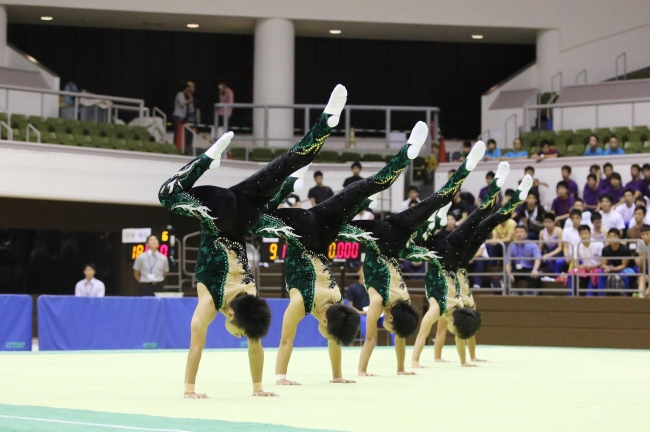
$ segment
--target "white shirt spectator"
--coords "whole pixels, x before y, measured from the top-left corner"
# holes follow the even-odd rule
[[[85,278],[77,283],[75,289],[75,296],[82,297],[105,297],[105,287],[104,283],[98,280],[93,277],[90,281]]]
[[[404,211],[408,209],[412,200],[409,198],[406,199],[406,200],[402,202],[401,206],[401,210]],[[422,201],[418,198],[416,198],[415,201],[417,201],[419,203]]]
[[[355,216],[352,220],[373,220],[375,217],[375,215],[370,211],[364,210]]]
[[[591,241],[588,247],[581,242],[576,249],[575,257],[580,260],[582,264],[597,265],[601,263],[602,251],[604,245],[600,242],[595,242]]]
[[[600,214],[602,215],[602,226],[608,229],[615,228],[621,230],[625,229],[625,224],[623,218],[620,213],[614,210],[610,210],[609,214],[604,212],[605,211],[600,210]]]
[[[578,230],[572,226],[566,227],[563,231],[561,241],[569,243],[572,245],[572,249],[568,250],[571,254],[571,250],[575,251],[577,246],[581,241]]]
[[[646,215],[643,221],[644,224],[646,225],[650,225],[650,215]],[[633,217],[632,219],[629,223],[629,224],[628,228],[632,228],[636,226],[636,221]]]
[[[625,223],[627,223],[631,221],[634,217],[634,212],[636,207],[633,203],[633,205],[629,207],[624,203],[615,208],[615,209],[622,217]]]
[[[591,221],[591,212],[587,211],[583,211],[585,212],[582,212],[582,219],[580,223],[582,225],[586,225],[590,227],[593,231],[593,225]],[[571,228],[572,226],[572,222],[570,218],[566,218],[564,226],[564,229]]]
[[[140,271],[140,283],[156,283],[163,282],[166,274],[169,272],[169,267],[168,258],[164,255],[157,251],[156,251],[155,255],[150,248],[147,251],[139,255],[134,262],[133,269]]]

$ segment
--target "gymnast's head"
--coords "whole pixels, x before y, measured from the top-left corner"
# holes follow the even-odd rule
[[[401,301],[388,310],[385,310],[385,317],[383,325],[386,330],[402,338],[406,338],[417,331],[419,320],[419,314],[415,308],[409,303],[405,301]]]
[[[359,332],[360,324],[360,317],[357,311],[352,308],[343,304],[333,304],[326,309],[325,318],[319,324],[319,332],[326,338],[335,341],[338,345],[350,346]]]
[[[459,308],[454,311],[450,320],[448,328],[451,333],[461,339],[468,339],[475,335],[478,330],[480,329],[482,322],[481,314],[475,310],[470,308],[465,307],[463,308]]]
[[[252,340],[259,340],[266,336],[270,326],[271,318],[271,311],[266,301],[254,295],[243,295],[234,299],[230,304],[226,314],[226,320],[225,327],[230,334],[239,338],[245,336]]]

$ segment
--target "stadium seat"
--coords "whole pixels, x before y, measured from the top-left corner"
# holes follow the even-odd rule
[[[7,122],[8,118],[8,114],[5,112],[0,112],[0,121],[2,121]]]
[[[74,126],[81,126],[81,121],[77,119],[65,119],[63,123],[71,127]]]
[[[111,130],[115,129],[114,125],[113,123],[109,123],[101,122],[102,123],[97,123],[96,126],[97,127],[100,129],[105,130]]]
[[[261,148],[253,148],[251,154],[251,160],[258,162],[268,162],[273,160],[273,154],[271,149],[267,148],[259,147]]]
[[[567,151],[567,144],[565,143],[560,143],[556,142],[554,146],[558,151],[560,154],[561,155],[565,155]]]
[[[589,136],[587,135],[573,135],[571,138],[571,144],[587,144],[588,142]]]
[[[157,153],[164,153],[164,149],[162,145],[158,143],[149,141],[145,142],[144,143],[145,147],[148,152]]]
[[[114,129],[121,131],[126,131],[130,130],[129,126],[125,124],[114,124]]]
[[[575,135],[579,135],[588,136],[592,134],[592,129],[578,129],[576,130],[575,131]]]
[[[46,122],[46,118],[39,116],[31,116],[28,118],[28,122],[33,124],[38,123],[44,123]]]
[[[360,154],[355,152],[342,152],[341,155],[340,159],[342,163],[353,162],[357,162],[361,160]]]
[[[244,147],[234,147],[230,149],[230,152],[233,160],[246,160],[246,153],[247,149]]]
[[[61,144],[61,142],[57,137],[56,133],[52,132],[42,131],[41,134],[41,141],[42,143],[55,144]]]
[[[624,143],[623,148],[624,149],[626,153],[640,153],[643,147],[643,143],[640,141],[628,141]]]
[[[626,127],[617,127],[612,130],[615,135],[620,138],[629,133],[630,133],[630,131],[629,127],[625,126]]]
[[[26,115],[16,114],[12,114],[11,117],[12,126],[15,123],[26,123],[28,122],[28,118]]]
[[[74,142],[79,146],[83,146],[90,147],[94,146],[93,140],[91,136],[90,135],[86,135],[80,134],[82,135],[75,135],[74,138]]]
[[[579,156],[584,155],[585,149],[585,145],[583,144],[572,144],[567,147],[566,152],[566,156]]]
[[[115,149],[122,150],[129,150],[129,148],[125,139],[115,138],[109,138],[110,145]]]
[[[643,153],[650,153],[650,142],[646,141],[645,143],[644,141],[641,151]]]
[[[338,163],[339,161],[339,155],[337,151],[325,150],[321,150],[318,156],[317,157],[318,162],[327,163]]]
[[[62,133],[61,134],[57,133],[56,135],[60,142],[65,145],[71,145],[73,146],[78,145],[76,141],[74,136],[72,134]]]
[[[371,162],[383,162],[383,157],[381,154],[371,153],[367,153],[363,155],[362,161]]]
[[[147,151],[143,142],[138,140],[127,140],[127,144],[130,149],[134,151]]]
[[[103,130],[96,128],[88,130],[90,136],[97,137],[106,137],[106,132]]]
[[[92,143],[97,147],[106,148],[110,148],[110,143],[109,138],[100,136],[92,136],[91,134],[92,139]]]
[[[572,144],[572,139],[573,135],[559,135],[555,138],[554,143],[555,146],[561,145],[565,146],[569,144]]]
[[[91,129],[96,128],[98,127],[98,123],[93,121],[83,120],[85,121],[81,121],[81,126],[86,127],[84,128]]]
[[[88,135],[88,132],[86,128],[82,126],[72,126],[67,129],[74,135]]]
[[[163,151],[167,154],[180,154],[180,152],[176,147],[174,144],[168,143],[164,143],[163,145],[162,143]]]
[[[605,143],[610,139],[608,138],[612,135],[612,131],[608,128],[596,128],[594,132],[602,143]]]
[[[650,128],[647,126],[636,126],[631,129],[632,132],[637,133],[643,134],[650,135]]]

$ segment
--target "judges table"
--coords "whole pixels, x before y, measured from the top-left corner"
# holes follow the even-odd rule
[[[31,351],[32,347],[32,298],[28,295],[0,295],[0,351]]]
[[[116,349],[188,349],[190,341],[190,323],[198,298],[113,297],[94,298],[42,295],[37,301],[39,350],[93,350]],[[239,348],[248,346],[246,338],[237,338],[226,332],[224,315],[220,313],[210,326],[207,335],[206,348]],[[279,347],[283,316],[290,299],[266,299],[273,313],[269,332],[262,342],[265,347]],[[294,347],[327,347],[327,342],[317,330],[317,320],[307,315],[299,325],[294,343]]]

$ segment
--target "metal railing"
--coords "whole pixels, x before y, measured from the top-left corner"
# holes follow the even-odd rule
[[[559,95],[561,90],[563,87],[563,73],[560,71],[553,75],[551,79],[551,102],[554,98],[554,96]],[[559,87],[557,91],[555,91],[555,81],[558,76],[559,78],[559,83],[560,81]]]
[[[31,124],[27,124],[26,131],[26,141],[30,143],[29,135],[31,130],[34,132],[37,138],[37,142],[40,143],[41,141],[41,133],[35,126],[30,123]]]
[[[615,58],[615,80],[619,81],[619,59],[623,57],[623,79],[625,80],[627,77],[627,67],[626,52],[624,52]]]
[[[281,109],[296,110],[303,110],[304,134],[311,128],[311,111],[321,112],[326,105],[310,104],[264,104],[242,103],[215,103],[214,108],[214,126],[215,132],[222,125],[225,131],[229,130],[230,122],[228,115],[220,115],[218,111],[223,110],[224,113],[228,113],[230,109],[259,109],[263,110],[264,125],[262,134],[258,136],[250,136],[240,137],[236,135],[234,139],[242,139],[248,141],[253,141],[253,145],[261,141],[264,146],[268,146],[270,142],[275,141],[285,142],[294,140],[294,136],[269,138],[269,111]],[[423,112],[428,126],[434,121],[435,127],[433,140],[437,141],[439,137],[439,115],[440,109],[436,107],[390,106],[352,105],[346,105],[341,117],[344,124],[343,130],[346,148],[350,147],[352,111],[385,111],[385,118],[383,128],[377,126],[376,131],[385,135],[386,149],[390,148],[390,138],[393,112]],[[426,148],[430,148],[431,138],[429,135]]]
[[[566,257],[562,255],[551,256],[547,258],[525,257],[512,257],[512,253],[513,245],[534,244],[536,248],[546,243],[542,240],[514,240],[508,244],[507,250],[504,251],[505,259],[505,263],[510,263],[511,269],[509,273],[505,271],[507,276],[506,281],[509,293],[513,293],[528,292],[532,291],[537,292],[558,293],[567,294],[570,289],[565,286],[561,287],[544,288],[540,285],[531,288],[527,287],[519,288],[513,285],[517,278],[527,278],[531,277],[531,271],[536,260],[545,261],[555,262],[561,260],[567,261]],[[572,277],[565,272],[538,271],[535,278],[539,280],[544,277],[550,277],[556,279],[563,274]],[[515,270],[521,270],[522,269],[513,268],[512,263],[513,260],[518,261],[532,261],[530,268],[524,272]],[[569,255],[573,256],[573,244],[567,243]],[[571,285],[575,288],[575,282]]]
[[[181,140],[182,145],[181,146],[181,151],[184,156],[186,153],[186,131],[189,131],[192,136],[192,156],[196,157],[196,145],[195,147],[197,133],[189,124],[185,123],[183,125]]]
[[[579,83],[579,79],[581,75],[584,75],[584,80],[583,84],[587,84],[587,69],[584,69],[578,73],[575,77],[575,84],[578,85]]]
[[[510,145],[509,143],[519,136],[518,129],[518,118],[517,113],[514,113],[506,119],[504,123],[504,136],[506,145]],[[513,124],[514,137],[511,139],[509,139],[508,127],[509,121],[514,118],[514,126]]]
[[[0,134],[1,136],[2,129],[3,127],[7,129],[7,140],[13,140],[13,129],[4,121],[0,121]]]

